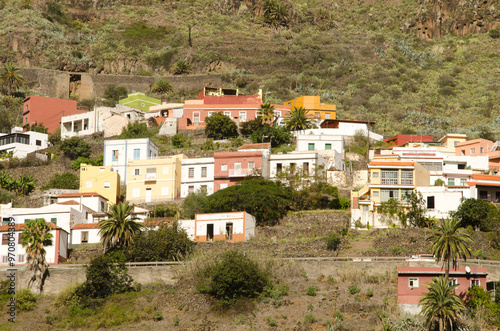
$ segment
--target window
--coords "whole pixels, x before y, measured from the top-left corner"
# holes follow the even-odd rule
[[[455,185],[455,178],[448,178],[448,185]]]
[[[385,202],[391,199],[399,200],[399,192],[396,188],[396,190],[391,190],[383,189],[380,191],[381,197],[381,202]]]
[[[413,192],[413,190],[409,189],[401,189],[401,201],[408,203],[410,202],[410,199]]]
[[[413,183],[413,171],[411,170],[401,170],[401,184],[406,185],[412,185]]]
[[[461,179],[460,180],[460,185],[463,186],[467,186],[466,181],[467,180],[463,178]]]
[[[319,119],[320,117],[320,113],[319,112],[315,112],[315,118]]]
[[[325,113],[325,119],[330,119],[331,114],[329,113]]]
[[[140,158],[140,149],[134,149],[133,154],[134,160],[139,160]]]
[[[471,286],[476,285],[476,286],[480,286],[480,279],[471,279]]]
[[[392,170],[382,170],[381,173],[381,183],[384,184],[398,184],[398,170],[396,169]]]
[[[479,193],[479,198],[483,200],[489,199],[488,198],[488,192],[483,190],[480,190]]]
[[[82,231],[81,234],[81,241],[82,245],[84,243],[88,243],[88,231]]]
[[[146,171],[146,180],[155,180],[156,178],[156,168],[147,168]]]
[[[325,150],[331,150],[332,148],[332,144],[330,143],[326,143],[325,146]]]
[[[374,172],[372,173],[373,177],[374,178],[379,178],[379,172]]]
[[[188,178],[194,178],[194,168],[189,168],[188,174]]]
[[[315,144],[313,143],[308,143],[308,150],[313,151],[315,150]]]
[[[202,178],[206,178],[207,176],[207,167],[202,167],[201,170],[201,176]]]
[[[135,198],[139,198],[140,196],[140,188],[134,188],[132,192],[132,197]]]
[[[433,196],[428,196],[427,199],[427,209],[434,209],[435,207],[435,197]]]
[[[101,212],[106,212],[106,205],[104,201],[101,201]]]
[[[227,171],[228,167],[227,169],[227,164],[222,164],[221,167],[221,171]]]
[[[373,191],[373,197],[379,197],[379,191]]]
[[[281,173],[282,171],[282,165],[281,163],[277,163],[276,166],[276,173]]]
[[[86,167],[82,167],[81,170],[82,171],[86,171]]]
[[[104,188],[110,188],[110,182],[104,182]]]
[[[451,286],[458,285],[458,279],[456,278],[450,278],[449,281],[449,283]]]
[[[281,111],[274,111],[274,117],[276,118],[280,118],[281,116]]]
[[[10,222],[10,218],[8,217],[4,217],[2,220],[2,224],[9,224]]]
[[[167,196],[169,193],[169,187],[162,187],[161,190],[161,195],[163,196]]]
[[[459,142],[460,141],[454,141],[454,146],[457,146]]]
[[[304,162],[303,165],[303,169],[304,175],[308,176],[309,174],[309,164],[308,162]]]
[[[51,222],[56,225],[57,225],[57,218],[51,218]]]
[[[140,169],[134,169],[134,174],[135,176],[139,176],[140,174]]]
[[[169,167],[163,167],[163,175],[168,175],[169,171]]]
[[[246,111],[240,111],[239,114],[240,122],[246,122],[247,119],[246,115]]]
[[[484,148],[482,147],[480,147],[480,152],[481,154],[484,153]]]
[[[86,187],[88,188],[92,188],[92,181],[88,180],[86,182]]]
[[[363,211],[368,211],[369,210],[369,206],[367,205],[363,205],[362,208]]]
[[[465,150],[461,150],[461,155],[465,155]]]
[[[36,140],[36,146],[41,146],[41,140]]]
[[[294,173],[295,175],[296,165],[295,163],[291,163],[290,166],[290,172],[293,176]]]
[[[412,289],[414,288],[418,288],[419,286],[419,279],[417,278],[409,278],[408,282],[408,286]]]
[[[8,245],[9,241],[9,235],[7,232],[6,234],[2,234],[2,245]]]
[[[208,111],[208,116],[210,116],[216,112],[214,111]]]
[[[230,117],[231,119],[231,111],[224,111],[224,115]]]
[[[25,255],[23,254],[18,254],[18,262],[20,263],[24,263],[25,261]]]
[[[475,154],[475,148],[471,148],[470,150],[470,154],[472,155]]]
[[[118,150],[113,150],[112,153],[112,161],[117,161],[118,159]]]
[[[194,186],[190,185],[192,186],[188,186],[188,195],[190,193],[194,193]]]
[[[224,183],[225,184],[220,184],[220,188],[221,190],[227,188],[228,186],[228,184]]]
[[[421,165],[429,171],[442,171],[442,163],[440,162],[419,162]]]
[[[462,164],[457,164],[457,169],[464,170],[466,169],[466,164],[464,163],[460,163]]]
[[[206,185],[201,185],[201,190],[205,192],[208,192],[208,186]]]
[[[248,161],[248,169],[252,170],[255,169],[255,163],[254,161],[250,161],[249,163]]]

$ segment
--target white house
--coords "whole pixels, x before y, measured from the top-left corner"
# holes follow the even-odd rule
[[[137,139],[126,139],[104,140],[104,156],[103,165],[112,167],[119,173],[122,185],[127,179],[127,173],[126,169],[128,161],[149,159],[158,157],[159,147],[148,138],[141,138]]]
[[[195,220],[180,220],[178,225],[187,231],[188,237],[196,242],[205,242],[224,241],[233,242],[246,241],[255,236],[255,230],[256,222],[255,217],[245,212],[230,212],[226,213],[195,214]]]
[[[208,158],[201,158],[183,159],[181,167],[181,198],[185,198],[192,192],[196,192],[202,189],[206,191],[208,195],[213,194],[214,184],[214,160],[213,156]]]
[[[299,152],[295,151],[285,154],[271,154],[269,157],[269,174],[268,178],[275,179],[283,172],[290,172],[293,174],[299,170],[304,177],[304,181],[308,176],[312,179],[316,173],[316,171],[326,171],[327,163],[325,159],[317,152]]]
[[[25,158],[28,154],[48,147],[48,135],[44,133],[34,132],[35,131],[22,132],[22,128],[16,127],[12,129],[12,133],[8,134],[0,133],[0,152],[12,152],[14,157]]]
[[[379,141],[383,141],[383,136],[379,134],[372,132],[372,130],[375,125],[375,121],[349,120],[335,119],[325,119],[321,124],[321,129],[305,130],[304,134],[309,134],[311,131],[315,134],[320,134],[322,133],[332,135],[341,135],[345,137],[352,137],[359,133],[360,133],[366,136],[368,134],[371,140]]]
[[[100,213],[104,213],[108,211],[108,199],[107,199],[99,194],[94,192],[84,193],[77,192],[75,193],[63,193],[57,196],[57,203],[64,203],[70,201],[76,201],[81,204],[89,208],[94,212]]]
[[[295,135],[296,139],[296,151],[318,151],[328,162],[327,168],[330,169],[344,170],[345,168],[343,160],[344,158],[344,151],[345,141],[342,135],[316,134],[310,133],[312,134],[299,134]]]
[[[437,219],[445,219],[450,217],[450,212],[456,211],[460,204],[464,196],[461,191],[454,191],[442,186],[432,186],[430,187],[417,187],[416,191],[422,194],[422,196],[425,202],[425,206],[427,209],[426,215],[430,217],[434,217]]]
[[[183,114],[183,110],[184,104],[182,103],[162,103],[164,104],[149,107],[149,111],[145,115],[146,119],[153,117],[163,117],[178,118],[182,118]]]
[[[13,218],[16,222],[14,229],[16,231],[10,232],[12,231],[7,224],[0,226],[0,233],[2,237],[2,243],[0,247],[1,265],[9,265],[9,257],[13,256],[9,254],[14,254],[16,265],[22,265],[26,263],[27,258],[25,248],[21,245],[20,236],[24,229],[25,224],[21,223],[17,223],[17,219]],[[48,264],[55,264],[65,262],[68,257],[68,233],[60,227],[52,223],[47,224],[53,229],[49,232],[52,234],[53,245],[45,247],[46,253],[46,260]],[[9,242],[15,242],[14,251],[9,250]]]

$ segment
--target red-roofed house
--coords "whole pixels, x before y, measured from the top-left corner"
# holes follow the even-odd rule
[[[92,210],[93,212],[104,213],[108,211],[108,199],[101,195],[95,192],[79,192],[75,193],[64,193],[57,196],[57,200],[58,204],[64,204],[69,203],[76,202],[77,206],[80,203]],[[116,203],[113,200],[112,203]]]
[[[66,116],[88,112],[85,110],[77,110],[77,101],[71,100],[37,96],[31,95],[24,100],[23,117],[23,126],[36,124],[34,123],[43,124],[48,129],[48,133],[53,133],[60,125],[62,116]]]
[[[261,151],[251,151],[241,150],[237,152],[218,152],[214,153],[214,192],[232,186],[241,181],[247,176],[251,174],[255,171],[259,171],[263,174],[267,174],[267,163],[268,165],[267,155]]]
[[[428,291],[427,285],[432,283],[432,278],[444,276],[445,272],[443,268],[439,267],[398,267],[398,301],[404,311],[412,313],[419,313],[421,309],[419,305],[419,301]],[[463,267],[465,268],[450,269],[449,278],[453,283],[459,285],[455,289],[455,293],[463,299],[467,293],[469,288],[473,285],[477,285],[486,290],[487,273],[485,268],[473,268]]]
[[[9,231],[9,225],[7,224],[0,226],[0,233],[2,237],[2,242],[0,247],[1,265],[9,265],[9,254],[14,253],[15,257],[15,265],[21,265],[25,264],[27,259],[26,255],[26,251],[21,244],[20,240],[20,236],[24,229],[25,224],[20,223],[15,225],[15,231]],[[69,233],[56,225],[48,221],[48,225],[53,229],[49,232],[53,235],[53,246],[45,246],[46,254],[46,260],[48,264],[58,264],[66,261],[68,257],[68,239]],[[14,252],[9,251],[9,242],[15,242],[15,248]]]
[[[500,176],[494,175],[489,175],[473,174],[471,180],[467,181],[467,185],[469,185],[470,189],[470,198],[481,199],[487,201],[496,203],[500,203]]]
[[[383,215],[378,214],[378,210],[382,203],[392,199],[403,201],[404,196],[414,191],[418,187],[430,186],[430,172],[417,162],[387,160],[385,161],[373,161],[369,163],[369,183],[361,189],[357,191],[352,191],[351,198],[351,214],[352,226],[354,226],[354,222],[359,219],[363,225],[368,223],[373,227],[389,227],[390,223],[386,222]]]
[[[433,138],[432,136],[412,135],[399,134],[390,138],[384,139],[384,142],[390,143],[394,143],[396,146],[400,146],[405,144],[408,142],[433,142]]]

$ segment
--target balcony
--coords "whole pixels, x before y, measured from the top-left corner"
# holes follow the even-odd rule
[[[243,177],[249,175],[253,172],[254,169],[229,169],[229,177]]]
[[[156,181],[156,174],[146,174],[144,181]]]

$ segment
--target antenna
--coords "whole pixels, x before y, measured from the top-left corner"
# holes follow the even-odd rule
[[[469,266],[466,266],[465,269],[466,273],[469,274],[471,273],[471,270]]]

